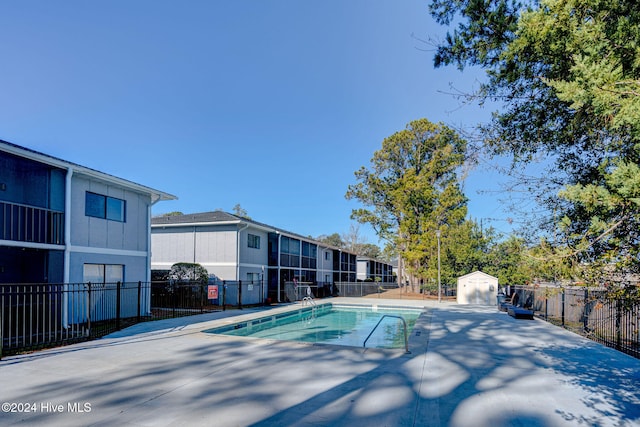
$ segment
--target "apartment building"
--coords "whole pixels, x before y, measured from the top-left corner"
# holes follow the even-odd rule
[[[150,280],[150,235],[151,207],[157,202],[176,199],[173,195],[17,145],[0,140],[0,284],[49,284],[133,282]],[[59,304],[71,304],[67,295]]]
[[[375,259],[369,257],[359,256],[357,258],[357,281],[370,281],[384,283],[391,283],[396,281],[395,277],[393,274],[393,268],[391,264]]]
[[[152,270],[167,271],[177,262],[197,263],[205,267],[211,276],[222,280],[260,282],[266,284],[263,297],[278,301],[285,300],[285,284],[295,281],[312,284],[320,295],[329,291],[330,285],[337,282],[355,282],[357,271],[357,255],[283,229],[221,211],[156,217],[151,222]]]

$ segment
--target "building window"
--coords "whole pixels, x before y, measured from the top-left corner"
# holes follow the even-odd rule
[[[281,249],[280,247],[281,255],[281,266],[290,267],[300,267],[300,240],[299,240],[283,236],[281,238]]]
[[[256,284],[260,283],[260,273],[247,273],[247,281],[252,284]]]
[[[85,205],[85,214],[88,216],[122,222],[125,222],[125,210],[126,202],[123,200],[90,192],[86,192]]]
[[[255,235],[251,234],[248,234],[248,247],[251,248],[259,249],[260,247],[260,236]]]
[[[278,266],[278,253],[279,249],[278,240],[278,234],[274,233],[268,233],[268,266]]]
[[[308,268],[315,269],[317,264],[317,245],[307,242],[302,242],[302,268]]]
[[[100,284],[122,282],[124,281],[124,265],[96,264],[84,264],[83,278],[84,282],[90,282],[96,284]]]

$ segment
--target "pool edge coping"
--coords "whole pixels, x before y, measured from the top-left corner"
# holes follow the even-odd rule
[[[203,334],[222,339],[244,340],[256,342],[292,344],[297,344],[305,347],[312,346],[327,346],[345,349],[355,349],[363,352],[372,351],[392,352],[396,354],[405,348],[383,348],[342,345],[327,343],[317,343],[256,337],[239,336],[213,333],[207,331],[253,320],[263,317],[269,317],[267,309],[208,321],[206,326],[201,324],[197,332]],[[417,318],[413,328],[407,337],[409,350],[409,354],[426,350],[428,343],[428,335],[431,318],[431,311],[428,306],[393,304],[384,303],[378,304],[357,301],[343,302],[326,301],[316,306],[323,306],[328,305],[335,306],[358,307],[377,307],[387,309],[407,309],[420,310],[421,314]],[[300,301],[287,306],[277,307],[274,316],[281,315],[292,315],[296,312],[309,311],[313,309],[313,305],[302,305]]]

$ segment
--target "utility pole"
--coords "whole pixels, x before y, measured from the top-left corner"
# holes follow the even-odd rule
[[[438,259],[438,301],[440,304],[441,300],[441,269],[440,248],[440,242],[441,232],[438,228],[438,230],[436,230],[437,243]]]

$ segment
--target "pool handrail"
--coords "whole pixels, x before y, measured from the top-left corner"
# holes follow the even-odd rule
[[[405,353],[410,355],[411,351],[410,353],[408,346],[407,325],[405,320],[402,316],[386,314],[381,317],[376,325],[372,330],[364,341],[363,346],[363,348],[366,348],[366,344],[368,340],[380,324],[384,318],[389,317],[400,319],[402,321],[404,329],[405,352]]]
[[[302,304],[303,306],[307,303],[312,306],[316,306],[316,304],[313,298],[308,296],[302,299]]]

